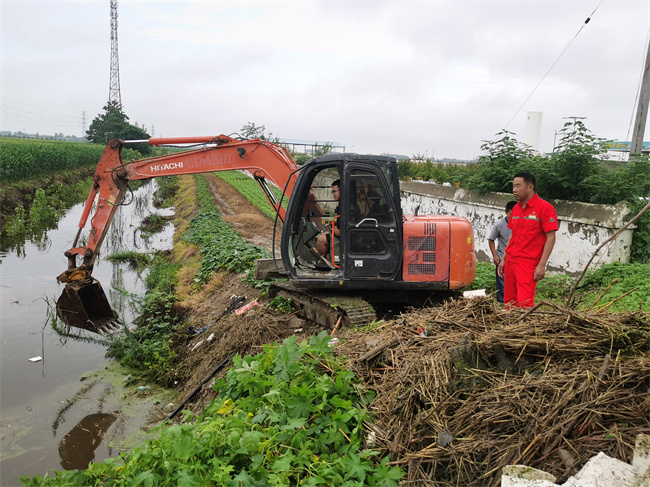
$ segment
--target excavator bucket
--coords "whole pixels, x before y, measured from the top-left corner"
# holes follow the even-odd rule
[[[91,278],[90,282],[84,281],[76,281],[66,284],[64,290],[57,303],[57,316],[67,325],[87,330],[102,335],[116,331],[120,327],[116,314],[111,307],[99,281]]]

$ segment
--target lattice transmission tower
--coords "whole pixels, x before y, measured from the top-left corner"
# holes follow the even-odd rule
[[[121,110],[122,108],[120,85],[119,67],[118,46],[118,15],[117,10],[118,0],[111,0],[111,49],[110,72],[109,102],[114,102]]]

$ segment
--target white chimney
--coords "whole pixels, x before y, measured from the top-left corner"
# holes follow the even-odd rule
[[[532,147],[537,152],[539,152],[541,131],[543,112],[539,110],[534,110],[527,113],[527,119],[524,143]]]

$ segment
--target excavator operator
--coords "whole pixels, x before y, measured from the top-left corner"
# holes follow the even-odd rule
[[[327,231],[323,231],[318,235],[316,248],[319,254],[326,257],[329,254],[331,246],[331,234]],[[341,195],[340,186],[340,178],[331,183],[332,189],[331,191],[334,202],[335,201],[339,204],[335,209],[335,213],[338,217],[340,214],[340,200]],[[334,235],[337,239],[340,235],[340,225],[339,220],[337,218],[334,229]]]

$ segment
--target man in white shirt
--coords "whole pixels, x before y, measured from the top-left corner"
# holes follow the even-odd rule
[[[504,253],[512,231],[508,227],[508,222],[512,212],[513,207],[516,205],[517,201],[509,201],[505,208],[506,216],[497,221],[492,228],[488,238],[489,247],[493,258],[493,262],[496,267],[496,280],[497,300],[500,304],[504,302],[504,278],[498,275],[498,267]],[[497,243],[495,246],[495,240]]]

